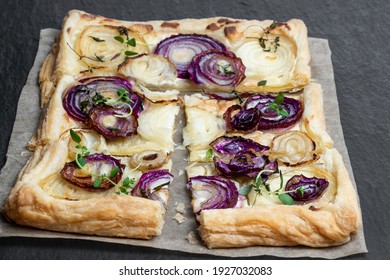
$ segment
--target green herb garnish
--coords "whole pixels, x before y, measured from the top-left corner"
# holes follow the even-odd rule
[[[105,179],[117,187],[119,191],[115,193],[120,194],[122,193],[127,194],[129,193],[128,188],[130,188],[135,184],[135,179],[133,178],[126,177],[123,181],[122,185],[120,185],[111,180],[110,178],[114,178],[120,170],[118,166],[114,166],[111,171],[109,177],[105,174],[95,174],[86,169],[85,166],[87,163],[84,157],[90,155],[90,153],[86,146],[81,145],[82,138],[72,129],[70,129],[70,133],[71,139],[78,145],[74,146],[78,149],[76,156],[75,161],[78,167],[86,173],[90,175],[95,178],[93,185],[94,188],[99,188],[102,184]]]
[[[217,64],[217,74],[221,74],[222,72],[226,75],[229,76],[235,74],[235,72],[233,70],[233,66],[232,68],[231,64],[221,65],[222,64]]]
[[[267,84],[267,80],[262,80],[258,82],[257,85],[260,86],[265,86]]]
[[[113,38],[122,44],[124,43],[124,38],[120,36],[116,36]]]
[[[274,102],[270,103],[269,106],[270,109],[276,111],[278,115],[285,117],[289,117],[290,116],[288,112],[285,109],[283,105],[284,97],[283,93],[279,93],[277,97],[275,97]]]
[[[104,42],[106,41],[97,37],[92,36],[88,36],[91,38],[96,42]]]
[[[134,47],[136,47],[136,42],[135,38],[133,38],[127,41],[127,45]]]
[[[213,151],[211,148],[207,150],[206,153],[206,157],[207,159],[211,159],[213,156]]]
[[[137,52],[129,51],[125,51],[124,53],[127,57],[134,56],[138,54]]]
[[[280,200],[286,205],[294,205],[294,201],[292,197],[289,195],[285,193],[282,193],[278,195],[279,200]]]

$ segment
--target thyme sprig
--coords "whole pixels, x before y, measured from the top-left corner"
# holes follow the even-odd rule
[[[289,117],[290,116],[288,112],[285,109],[283,103],[284,99],[284,95],[283,93],[279,93],[272,103],[269,104],[269,108],[272,110],[276,111],[278,115],[285,117]]]
[[[94,188],[98,188],[103,184],[103,180],[107,180],[118,188],[117,194],[129,194],[129,188],[134,188],[135,178],[126,177],[123,181],[121,185],[116,183],[111,179],[115,177],[119,171],[119,166],[114,166],[111,171],[109,175],[105,174],[97,174],[89,171],[85,166],[87,162],[84,157],[91,155],[87,147],[81,144],[81,137],[72,129],[70,129],[70,135],[72,139],[77,145],[75,146],[77,149],[75,161],[77,166],[85,173],[90,175],[95,178],[93,185]]]
[[[276,195],[284,204],[289,205],[293,205],[294,201],[292,197],[287,193],[299,193],[302,195],[304,194],[304,190],[302,186],[290,191],[282,191],[284,184],[283,173],[279,171],[280,180],[280,184],[278,189],[273,191],[270,189],[270,185],[267,180],[263,181],[263,174],[269,172],[273,173],[275,170],[269,170],[265,169],[260,171],[256,177],[253,182],[248,185],[241,187],[238,191],[240,195],[247,195],[252,189],[255,191],[256,195],[252,205],[253,206],[256,204],[257,197],[263,195],[263,193],[267,193],[269,195]]]
[[[126,47],[128,46],[135,47],[136,47],[137,43],[135,38],[129,38],[128,31],[125,27],[118,27],[118,29],[119,35],[114,37],[114,39],[123,45],[124,43]],[[138,53],[133,51],[125,50],[121,50],[121,52],[123,51],[126,57],[127,58],[133,56],[138,55]],[[111,60],[112,60],[118,57],[120,55],[116,54]],[[126,38],[122,37],[125,36]]]
[[[94,105],[97,105],[101,103],[111,106],[121,106],[119,105],[125,106],[129,108],[129,112],[127,114],[121,115],[116,114],[113,116],[120,118],[126,118],[130,116],[133,112],[133,108],[132,107],[129,103],[134,103],[129,96],[131,94],[126,90],[122,88],[117,91],[117,93],[118,97],[114,100],[112,100],[103,96],[98,92],[95,93],[91,100]]]
[[[246,37],[248,38],[257,39],[261,48],[262,48],[264,52],[276,52],[278,47],[280,46],[280,38],[281,37],[277,36],[273,39],[269,37],[271,30],[277,27],[277,24],[274,20],[269,27],[263,28],[263,33],[261,37],[260,38],[256,37]]]

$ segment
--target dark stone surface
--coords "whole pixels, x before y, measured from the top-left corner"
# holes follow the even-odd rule
[[[386,146],[390,141],[390,114],[388,97],[390,86],[390,61],[388,44],[390,37],[390,30],[387,24],[390,20],[390,2],[381,0],[369,1],[312,1],[308,0],[296,1],[282,0],[264,1],[254,0],[232,1],[223,0],[213,1],[195,1],[177,0],[173,1],[141,0],[123,1],[119,0],[103,1],[98,0],[82,1],[11,1],[1,0],[0,49],[0,129],[0,168],[5,164],[5,156],[15,117],[18,98],[33,62],[37,50],[40,29],[52,27],[60,30],[62,20],[67,11],[75,8],[110,17],[129,20],[176,19],[191,17],[197,18],[219,16],[253,19],[274,19],[280,21],[296,18],[303,19],[308,27],[310,37],[328,38],[331,48],[342,123],[362,206],[365,234],[369,253],[352,256],[347,259],[390,259],[390,246],[389,191],[390,149]],[[214,257],[146,248],[77,240],[15,238],[0,238],[0,259],[205,259]],[[264,256],[257,259],[272,259],[273,257]]]

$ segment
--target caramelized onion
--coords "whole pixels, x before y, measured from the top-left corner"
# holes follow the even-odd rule
[[[290,166],[298,165],[312,160],[316,157],[314,153],[316,146],[313,141],[306,133],[298,131],[289,131],[281,134],[273,138],[271,145],[270,153],[273,157],[282,162]]]
[[[178,75],[177,71],[174,65],[167,58],[154,54],[145,54],[133,58],[129,58],[118,67],[118,72],[125,76],[135,78],[139,82],[143,84],[148,85],[160,86],[165,83],[174,82]]]
[[[130,158],[130,163],[133,168],[137,168],[139,170],[146,170],[159,168],[161,167],[168,162],[169,156],[168,154],[162,151],[143,151],[142,153],[133,155]]]
[[[251,132],[255,130],[268,131],[287,129],[293,126],[301,119],[303,112],[302,103],[296,99],[285,97],[283,98],[283,102],[279,105],[285,110],[288,116],[284,116],[278,113],[278,110],[271,109],[270,104],[275,102],[275,96],[256,95],[247,99],[240,109],[237,104],[232,106],[233,107],[228,108],[224,115],[227,126],[227,131],[238,131]],[[237,113],[233,115],[236,111]]]
[[[190,178],[187,187],[191,192],[193,200],[192,201],[193,209],[194,213],[199,214],[202,210],[215,209],[232,208],[236,206],[239,195],[237,189],[237,188],[233,182],[225,178],[218,176],[198,176]]]
[[[324,179],[315,177],[309,178],[302,175],[294,175],[286,184],[285,191],[296,191],[288,193],[296,202],[300,203],[304,203],[311,202],[320,198],[323,194],[327,188],[330,183]],[[297,191],[298,187],[300,190]]]
[[[196,55],[192,60],[188,68],[188,71],[190,75],[190,79],[197,84],[204,86],[215,86],[213,85],[232,87],[238,85],[241,81],[245,79],[245,67],[240,58],[236,57],[234,53],[226,51],[213,50],[209,50]]]
[[[278,169],[278,165],[276,161],[270,161],[267,155],[264,154],[269,148],[251,140],[238,136],[229,137],[223,136],[210,143],[210,145],[217,153],[213,159],[215,168],[218,173],[225,176],[235,176],[239,175],[254,178],[258,175],[259,172],[265,169],[274,171],[275,173]],[[264,177],[269,175],[271,174],[264,174]]]
[[[117,137],[130,137],[136,133],[138,124],[136,116],[130,112],[129,108],[124,106],[113,107],[104,105],[99,105],[94,107],[89,111],[87,123],[94,129],[103,135],[106,139],[113,139]]]
[[[179,35],[174,35],[159,42],[154,53],[162,56],[167,58],[172,61],[176,68],[178,72],[178,78],[188,79],[190,76],[187,70],[194,56],[202,52],[215,49],[217,50],[226,51],[224,44],[215,39],[211,37],[206,35],[194,34],[177,34]]]
[[[167,170],[155,170],[143,174],[134,188],[131,193],[134,196],[143,197],[154,200],[159,201],[166,207],[166,205],[168,194],[168,185],[173,181],[173,175]]]
[[[117,183],[121,180],[123,172],[122,171],[123,165],[121,165],[120,161],[108,155],[102,154],[95,154],[84,157],[86,164],[84,167],[89,173],[86,172],[78,167],[76,161],[66,163],[60,173],[63,178],[68,181],[75,185],[85,189],[86,190],[107,190],[115,185],[106,179],[102,179],[102,184],[97,188],[94,187],[95,176],[88,173],[96,174],[100,176],[104,174],[110,174],[114,167],[118,167],[118,171],[115,176],[108,178],[113,182]]]

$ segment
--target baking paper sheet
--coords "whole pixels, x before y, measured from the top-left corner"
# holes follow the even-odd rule
[[[60,233],[19,226],[0,218],[0,237],[15,236],[46,238],[59,238],[82,239],[150,247],[194,253],[233,257],[247,257],[265,255],[269,255],[281,257],[299,257],[338,258],[354,254],[367,252],[362,226],[350,243],[338,247],[315,249],[301,246],[297,247],[258,247],[226,249],[207,249],[198,238],[195,243],[189,243],[186,237],[190,232],[196,233],[196,227],[190,204],[190,195],[186,189],[186,175],[183,171],[186,165],[187,152],[181,148],[175,151],[173,172],[175,179],[170,187],[170,200],[162,235],[146,241],[118,238],[99,237],[65,233]],[[29,74],[27,82],[22,91],[19,101],[16,118],[7,154],[7,161],[0,173],[0,203],[3,204],[15,182],[17,175],[32,154],[25,147],[37,128],[41,112],[39,104],[40,96],[38,81],[39,70],[45,58],[49,52],[52,44],[59,31],[54,29],[45,29],[41,31],[39,47],[34,64]],[[343,135],[339,114],[339,110],[331,60],[331,53],[327,39],[309,38],[309,46],[311,51],[312,59],[310,64],[312,69],[312,78],[323,86],[324,94],[324,106],[328,132],[334,141],[334,145],[342,155],[354,187],[356,185]],[[186,212],[184,216],[188,219],[180,225],[174,218],[177,212],[176,207],[179,202],[184,203]],[[178,118],[178,128],[175,137],[175,141],[179,146],[182,140],[181,129],[184,125],[184,114],[183,109]]]

